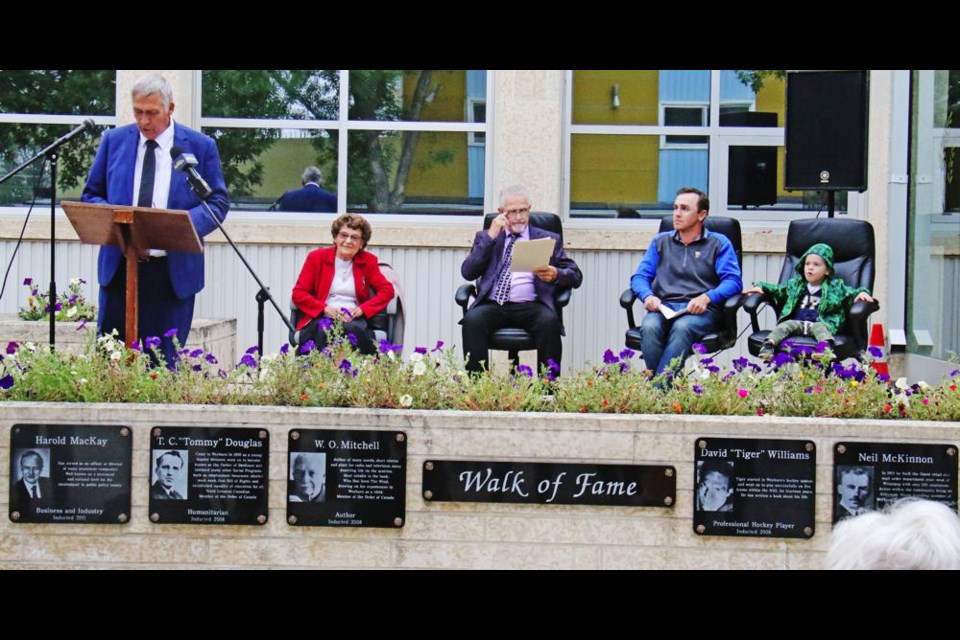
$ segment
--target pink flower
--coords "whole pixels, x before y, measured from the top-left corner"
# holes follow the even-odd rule
[[[924,405],[928,405],[930,401],[929,398],[926,397],[922,399],[921,402]]]
[[[749,394],[749,390],[741,388],[737,392],[740,398],[747,398]]]

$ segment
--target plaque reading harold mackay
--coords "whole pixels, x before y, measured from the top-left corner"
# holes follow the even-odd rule
[[[834,445],[834,523],[847,517],[883,508],[903,497],[915,497],[943,503],[954,510],[958,509],[958,448],[952,444],[938,444],[843,442]]]
[[[815,492],[816,448],[813,442],[800,440],[701,438],[695,442],[694,488],[694,532],[703,535],[811,538],[815,531]]]
[[[287,519],[289,524],[300,526],[365,527],[398,528],[405,523],[405,495],[407,452],[406,433],[393,431],[292,429],[288,434]]]
[[[11,428],[9,514],[11,521],[22,523],[124,524],[129,520],[131,497],[132,430],[128,427],[122,426],[17,424]]]
[[[149,506],[150,520],[156,523],[264,525],[268,517],[269,432],[265,429],[185,427],[154,427],[151,432]]]
[[[425,500],[434,501],[623,506],[630,507],[670,507],[675,503],[676,485],[675,467],[659,465],[629,465],[566,463],[427,460],[423,468],[423,495]]]

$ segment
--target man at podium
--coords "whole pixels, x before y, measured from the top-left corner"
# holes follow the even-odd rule
[[[82,201],[188,211],[198,235],[203,238],[217,227],[204,210],[198,197],[190,188],[185,175],[174,172],[170,149],[175,147],[197,157],[196,169],[213,191],[207,201],[215,215],[222,221],[227,215],[229,202],[216,143],[211,138],[174,121],[172,117],[175,107],[171,86],[162,76],[150,72],[137,80],[131,91],[135,123],[105,131],[82,195]],[[156,336],[162,338],[162,350],[169,366],[176,358],[171,336],[164,336],[173,328],[181,345],[186,344],[192,321],[195,297],[204,285],[204,255],[151,249],[139,262],[139,333],[141,337]],[[98,262],[99,298],[98,331],[106,334],[116,329],[121,337],[125,337],[125,307],[126,265],[122,251],[116,246],[101,246]]]

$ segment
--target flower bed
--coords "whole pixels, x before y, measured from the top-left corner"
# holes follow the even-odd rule
[[[129,349],[112,337],[104,335],[78,354],[51,352],[43,347],[8,344],[0,364],[0,392],[6,400],[90,402],[140,402],[390,408],[657,414],[814,416],[849,418],[891,418],[950,421],[960,420],[960,394],[957,390],[957,372],[934,387],[922,382],[909,385],[902,379],[892,384],[867,364],[824,364],[814,359],[815,353],[798,347],[762,366],[741,358],[734,361],[732,370],[722,372],[709,357],[698,357],[691,368],[673,378],[651,377],[633,351],[606,351],[601,365],[568,377],[557,377],[552,367],[538,376],[522,365],[515,375],[467,375],[458,356],[438,342],[433,348],[418,347],[405,361],[400,355],[401,347],[382,342],[378,356],[360,356],[349,347],[349,339],[332,338],[330,347],[318,351],[311,342],[302,346],[297,356],[289,346],[259,362],[255,348],[248,349],[235,369],[202,348],[182,349],[176,367],[153,366],[145,351],[155,348],[158,340],[147,338],[139,349]]]

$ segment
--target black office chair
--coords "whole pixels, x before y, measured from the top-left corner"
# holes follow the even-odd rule
[[[509,327],[495,331],[492,335],[490,341],[490,350],[506,350],[510,360],[515,368],[519,366],[519,351],[536,350],[536,344],[533,337],[524,329]],[[534,226],[558,234],[562,244],[563,238],[562,223],[560,217],[553,213],[539,212],[531,212],[529,222]],[[476,284],[469,283],[460,286],[456,291],[455,298],[456,303],[463,308],[463,316],[467,313],[471,299],[477,297]],[[563,320],[562,309],[569,303],[572,289],[557,287],[555,295],[555,307],[562,326]],[[487,230],[498,213],[487,213],[484,218],[483,229]]]
[[[722,325],[717,332],[705,335],[701,341],[706,347],[708,352],[712,353],[733,347],[737,340],[737,312],[741,303],[741,295],[737,294],[727,299],[722,306]],[[729,239],[735,250],[738,262],[742,269],[742,239],[739,221],[733,218],[709,215],[704,221],[704,225],[710,233],[720,233]],[[625,344],[629,348],[642,353],[641,329],[636,323],[633,309],[637,296],[629,287],[621,294],[620,305],[626,310],[628,326],[625,336]],[[672,214],[661,218],[659,232],[670,231],[674,229]]]
[[[839,277],[848,285],[854,287],[865,287],[872,291],[875,274],[875,243],[873,226],[864,220],[827,218],[795,220],[788,226],[786,254],[778,283],[783,284],[796,274],[795,268],[803,254],[814,244],[823,243],[830,245],[834,252],[834,277]],[[858,301],[851,306],[846,321],[838,330],[834,352],[838,359],[858,356],[868,348],[868,319],[870,314],[880,308],[876,300],[872,303]],[[773,307],[778,317],[781,312],[764,293],[745,297],[743,307],[750,315],[753,333],[748,337],[748,348],[751,355],[758,356],[763,343],[770,331],[760,329],[758,314],[761,303],[765,302]],[[816,342],[812,337],[793,336],[788,339],[800,345],[814,346]]]
[[[384,275],[394,287],[395,295],[386,308],[367,323],[373,331],[377,341],[386,340],[392,344],[402,344],[405,326],[405,315],[403,307],[402,288],[396,273],[388,263],[380,262],[379,265]],[[291,322],[295,328],[302,317],[302,313],[291,300],[290,304]],[[296,348],[300,343],[300,330],[289,331],[288,339],[291,346]]]

